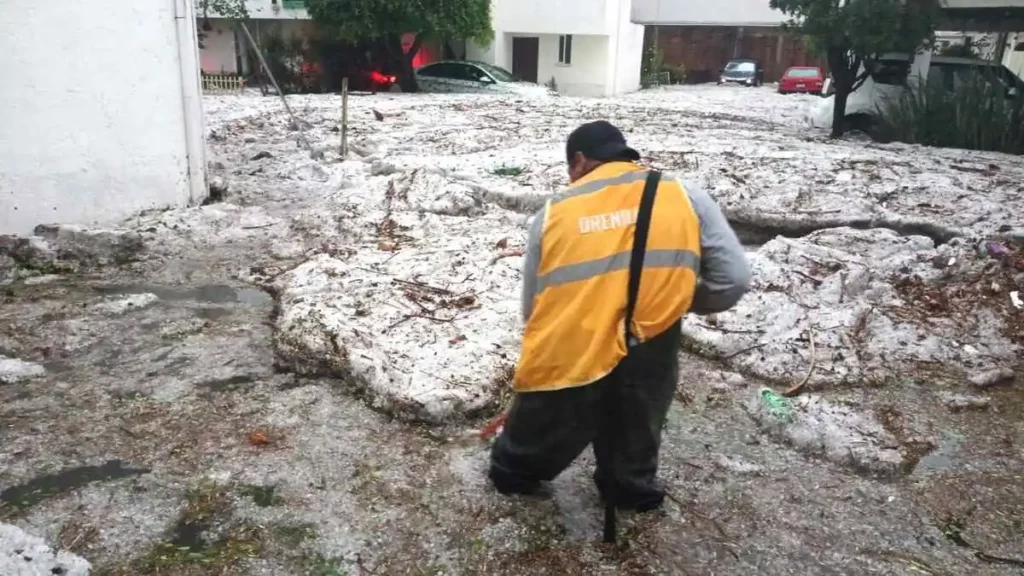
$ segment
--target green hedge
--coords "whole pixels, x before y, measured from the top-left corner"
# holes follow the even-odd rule
[[[875,129],[879,139],[932,146],[1003,152],[1015,154],[1024,154],[1024,93],[1009,94],[1004,85],[994,78],[989,78],[984,74],[975,74],[951,91],[937,83],[925,83],[920,88],[903,91],[900,96],[883,102],[879,107],[878,121]]]

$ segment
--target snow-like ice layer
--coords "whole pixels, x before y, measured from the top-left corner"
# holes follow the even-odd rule
[[[153,304],[159,300],[157,295],[150,293],[141,293],[139,294],[134,294],[121,298],[107,300],[94,305],[93,308],[97,312],[117,315],[124,314],[130,311],[147,307]]]
[[[629,140],[652,164],[699,182],[712,192],[732,219],[760,242],[781,231],[800,235],[826,226],[889,227],[945,239],[956,233],[1003,234],[1024,239],[1024,221],[1013,215],[1024,213],[1024,201],[1016,186],[1024,177],[1024,160],[996,153],[930,148],[898,144],[882,145],[860,141],[829,141],[824,132],[806,129],[802,119],[804,109],[820,100],[812,96],[781,96],[767,89],[746,90],[721,87],[694,86],[661,89],[601,100],[572,98],[540,99],[454,95],[385,95],[350,100],[352,157],[377,160],[401,169],[432,166],[465,176],[469,185],[506,197],[549,195],[565,185],[564,139],[572,129],[586,120],[608,119],[623,129]],[[220,96],[207,100],[215,129],[227,138],[241,125],[266,130],[286,121],[277,103],[262,99]],[[339,99],[327,96],[293,97],[293,108],[302,110],[317,145],[329,146],[334,140]],[[263,143],[261,138],[246,153],[250,158]],[[385,120],[376,122],[370,109],[381,111]]]
[[[818,232],[801,239],[778,238],[763,246],[752,258],[755,272],[751,291],[734,310],[705,318],[690,317],[684,324],[684,342],[696,351],[720,359],[746,373],[780,383],[795,384],[803,380],[810,369],[812,335],[815,368],[808,382],[812,388],[845,384],[896,382],[917,378],[946,379],[963,385],[972,374],[1016,364],[1020,347],[1007,339],[1005,317],[981,298],[943,304],[937,294],[933,303],[909,300],[904,288],[963,281],[963,290],[986,290],[971,278],[988,263],[961,241],[936,247],[925,237],[904,237],[888,230],[833,229]]]
[[[492,406],[508,383],[508,374],[517,357],[521,326],[518,295],[520,256],[500,257],[522,245],[522,217],[480,203],[469,188],[438,172],[416,170],[389,176],[380,194],[371,194],[359,219],[375,231],[360,242],[339,244],[279,277],[274,284],[280,311],[276,321],[275,346],[280,361],[299,372],[335,375],[366,396],[375,407],[408,418],[437,422]],[[373,202],[379,202],[384,212],[373,211]]]
[[[1024,178],[1024,161],[1010,156],[848,140],[834,141],[802,124],[803,109],[817,101],[813,96],[782,97],[769,91],[698,86],[654,90],[608,99],[494,97],[479,95],[383,94],[349,99],[349,157],[338,156],[340,98],[332,95],[288,96],[314,147],[327,155],[319,162],[298,144],[298,133],[277,99],[230,95],[205,97],[211,145],[211,176],[226,193],[223,203],[140,215],[130,225],[141,232],[153,257],[208,253],[237,269],[236,278],[274,287],[280,307],[276,333],[279,361],[302,372],[339,374],[383,408],[412,417],[436,420],[488,404],[497,392],[490,385],[497,371],[481,342],[499,342],[510,366],[518,350],[519,257],[490,262],[503,239],[511,250],[523,246],[525,217],[567,184],[564,139],[579,123],[602,118],[617,124],[649,163],[705,185],[748,239],[765,242],[781,232],[795,235],[830,226],[887,227],[944,240],[955,234],[1013,234],[1024,208],[1015,183]],[[769,335],[781,334],[779,344],[758,349],[779,360],[765,369],[748,353],[729,360],[745,370],[789,381],[800,380],[809,352],[800,314],[820,314],[820,365],[810,382],[876,380],[881,361],[842,358],[849,346],[829,339],[849,331],[870,301],[854,293],[876,267],[862,255],[841,256],[853,269],[842,305],[827,302],[813,312],[779,294],[752,295],[742,310],[781,305],[787,317]],[[460,310],[454,322],[413,317],[381,332],[412,312],[428,315],[391,281],[416,276],[424,284],[478,294],[481,310]],[[875,310],[865,321],[869,329],[889,331],[890,340],[863,343],[901,350],[898,340],[917,336],[919,330]],[[899,240],[895,234],[865,233],[860,252],[881,254],[903,243],[922,254],[936,249],[928,239]],[[721,357],[758,342],[741,333],[726,335],[707,330],[696,338],[710,354]],[[756,259],[785,286],[804,280],[769,254]],[[835,297],[836,278],[830,272],[820,290],[800,292],[800,298]],[[941,350],[944,336],[925,339],[911,353]],[[231,256],[242,245],[261,247],[259,258]],[[1004,340],[986,340],[1001,358]],[[475,267],[473,278],[451,271]],[[687,321],[691,337],[703,323]],[[750,322],[737,320],[731,327],[743,331]],[[874,283],[890,273],[897,257]],[[797,269],[813,275],[804,261]]]
[[[65,551],[54,552],[41,538],[28,534],[16,526],[0,522],[0,574],[7,576],[51,576],[58,574],[65,576],[87,576],[91,570],[89,562],[78,556]]]
[[[40,377],[46,374],[44,367],[38,364],[24,361],[19,359],[0,356],[0,384],[12,384]]]
[[[872,475],[884,477],[894,477],[908,473],[916,463],[911,456],[902,451],[900,443],[879,421],[869,414],[831,402],[814,395],[805,395],[788,402],[788,419],[771,409],[759,393],[747,403],[747,411],[761,427],[771,434],[793,445],[797,450],[811,455],[820,456],[832,462]]]

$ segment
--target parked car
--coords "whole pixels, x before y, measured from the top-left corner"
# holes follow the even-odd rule
[[[733,59],[727,63],[725,67],[720,71],[718,85],[727,84],[738,84],[753,87],[761,86],[763,83],[764,68],[755,60],[749,59]]]
[[[778,91],[780,94],[803,93],[819,93],[823,90],[825,79],[822,70],[816,67],[790,67],[783,75],[778,84]]]
[[[484,63],[471,61],[440,61],[419,67],[415,72],[417,82],[421,90],[429,92],[477,92],[482,93],[532,95],[554,95],[554,91],[545,86],[519,80],[505,69]]]
[[[904,91],[911,89],[910,76],[912,61],[906,54],[887,54],[878,60],[877,66],[868,76],[863,85],[849,96],[845,112],[845,119],[848,129],[862,130],[870,133],[879,109],[886,101],[899,98]],[[995,61],[932,55],[926,81],[930,84],[938,84],[951,91],[972,75],[981,74],[1004,87],[1008,97],[1024,93],[1024,83],[1009,69]],[[829,97],[811,110],[809,121],[812,125],[824,128],[832,128],[835,97]]]

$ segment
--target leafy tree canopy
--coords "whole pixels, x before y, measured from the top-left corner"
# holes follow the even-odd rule
[[[418,39],[455,39],[470,38],[482,43],[488,43],[494,38],[491,23],[490,0],[307,0],[307,9],[314,20],[337,33],[342,38],[356,42],[398,36],[408,33],[415,33]]]
[[[895,52],[907,54],[909,62],[919,50],[933,43],[935,28],[941,17],[938,0],[769,0],[770,6],[790,16],[786,26],[795,32],[811,37],[816,46],[824,50],[836,88],[836,112],[833,124],[833,136],[841,135],[847,96],[862,84],[872,70],[877,59],[884,54]]]
[[[199,10],[203,17],[215,16],[232,19],[244,19],[248,18],[248,12],[245,0],[200,0],[198,4]]]

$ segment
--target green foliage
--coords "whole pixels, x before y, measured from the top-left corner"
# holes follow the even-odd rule
[[[199,11],[199,15],[204,19],[204,23],[197,31],[197,38],[199,49],[205,49],[204,41],[210,28],[208,20],[211,16],[231,19],[236,20],[242,20],[248,18],[249,14],[244,0],[199,0],[197,7]]]
[[[906,53],[910,57],[933,43],[935,28],[941,15],[938,0],[770,0],[770,7],[781,11],[790,17],[786,27],[796,33],[811,37],[814,45],[823,50],[827,58],[836,90],[836,112],[833,124],[833,136],[841,135],[847,96],[863,83],[878,57],[888,52]]]
[[[267,507],[276,506],[281,504],[281,499],[279,494],[277,494],[275,485],[260,485],[242,484],[237,487],[238,492],[242,495],[251,498],[256,505],[260,507]]]
[[[345,569],[343,560],[339,558],[329,558],[321,555],[317,555],[307,560],[305,569],[305,573],[309,576],[348,576],[349,572]]]
[[[1016,154],[1024,154],[1024,97],[1020,94],[1009,95],[1005,85],[983,73],[977,73],[966,79],[951,91],[938,82],[921,82],[918,87],[902,91],[899,96],[880,103],[876,130],[880,138],[930,146],[1006,152]]]
[[[322,29],[338,39],[356,43],[366,43],[378,46],[387,57],[388,70],[397,75],[402,89],[409,92],[418,90],[411,62],[423,42],[428,40],[473,39],[482,44],[489,44],[493,39],[493,31],[491,27],[490,0],[307,0],[307,11]],[[401,37],[408,32],[415,35],[414,43],[407,51],[402,47]]]
[[[302,90],[300,71],[302,64],[305,60],[302,39],[295,37],[286,38],[274,31],[261,36],[261,47],[269,69],[285,93],[294,93]],[[255,55],[250,52],[252,69],[259,70],[261,65]]]
[[[934,30],[940,15],[938,3],[934,0],[847,0],[843,3],[832,0],[770,0],[770,6],[790,16],[787,27],[802,34],[816,38],[825,48],[842,47],[852,57],[871,59],[885,52],[898,52],[915,53],[934,39]]]
[[[248,18],[249,14],[247,9],[245,0],[199,0],[197,5],[203,18],[207,18],[211,16],[240,20]]]
[[[661,84],[678,84],[686,80],[686,70],[683,65],[673,66],[665,64],[663,51],[653,44],[645,49],[642,65],[641,78],[641,84],[644,89]]]
[[[953,44],[944,48],[939,52],[941,56],[968,58],[977,59],[981,58],[981,54],[989,47],[990,43],[985,41],[976,41],[969,37],[962,43]]]
[[[523,174],[525,170],[521,167],[517,166],[509,166],[503,165],[491,171],[493,174],[499,176],[514,177]]]
[[[487,45],[492,39],[490,0],[307,0],[307,10],[313,19],[341,37],[353,41],[380,39],[388,37],[399,37],[407,33],[414,33],[419,38],[440,40],[454,38],[470,38]]]

